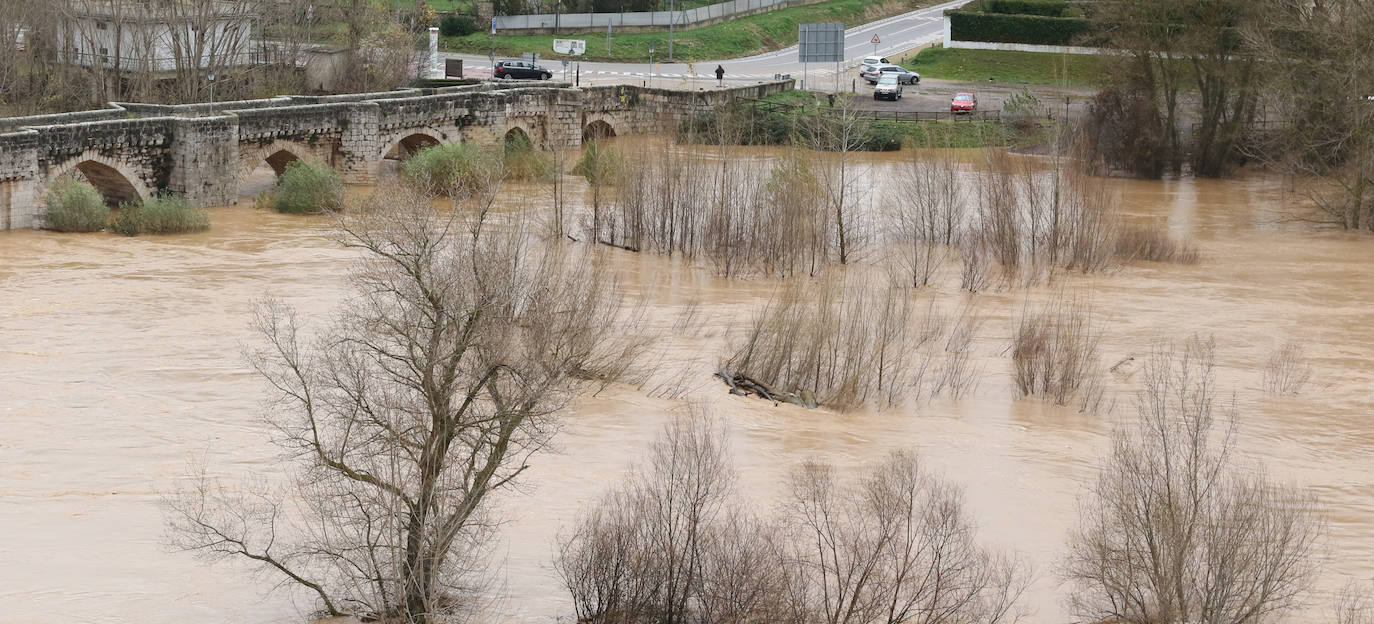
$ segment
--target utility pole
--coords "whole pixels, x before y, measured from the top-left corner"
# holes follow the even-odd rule
[[[674,37],[674,28],[676,17],[674,0],[670,0],[670,13],[669,34],[668,61],[673,63]]]

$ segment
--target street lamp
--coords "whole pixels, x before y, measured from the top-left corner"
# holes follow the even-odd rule
[[[207,78],[208,78],[210,89],[210,102],[214,103],[215,99],[215,85],[216,75],[214,69],[209,69]]]

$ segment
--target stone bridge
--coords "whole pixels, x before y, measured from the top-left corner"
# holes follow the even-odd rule
[[[542,148],[580,146],[585,137],[649,133],[665,130],[683,119],[741,97],[760,97],[793,88],[790,81],[713,91],[679,91],[623,86],[571,88],[565,83],[506,81],[461,86],[328,96],[282,96],[269,99],[186,105],[112,103],[102,110],[0,119],[0,230],[39,227],[43,193],[58,177],[79,172],[112,203],[142,200],[163,191],[182,194],[203,207],[237,202],[240,182],[264,162],[279,175],[292,160],[305,159],[327,163],[338,170],[347,184],[374,184],[384,158],[403,158],[426,146],[473,140],[491,142],[518,132]]]

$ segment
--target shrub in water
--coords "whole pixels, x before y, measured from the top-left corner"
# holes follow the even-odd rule
[[[505,178],[509,180],[545,180],[554,175],[554,167],[548,155],[536,149],[528,137],[523,134],[517,133],[508,136],[504,142],[503,157]]]
[[[494,150],[469,142],[463,142],[424,148],[401,166],[401,174],[408,181],[423,188],[451,195],[464,196],[478,193],[494,182],[502,166],[500,155]]]
[[[101,195],[90,183],[75,177],[63,177],[56,181],[47,193],[44,200],[45,210],[43,217],[45,228],[62,232],[90,232],[103,230],[107,225],[109,217],[109,209]]]
[[[140,204],[127,204],[121,205],[119,214],[114,223],[114,230],[127,236],[135,236],[141,234],[166,234],[204,231],[210,226],[208,213],[204,209],[195,207],[184,196],[163,194]]]
[[[331,210],[337,210],[342,206],[343,196],[343,184],[337,172],[326,164],[297,160],[288,164],[278,181],[273,193],[273,206],[278,212],[294,214],[313,214]]]
[[[620,152],[612,148],[603,146],[597,141],[593,141],[586,144],[586,148],[582,157],[572,170],[574,174],[583,176],[589,184],[613,184],[620,172],[626,165],[624,157]]]

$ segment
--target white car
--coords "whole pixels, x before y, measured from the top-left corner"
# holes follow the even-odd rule
[[[875,68],[882,65],[889,64],[889,59],[882,57],[870,56],[863,59],[859,67],[859,72],[861,77],[865,77],[865,73],[872,71]]]
[[[875,100],[882,99],[889,99],[893,101],[897,101],[902,97],[903,87],[901,82],[896,74],[883,74],[879,79],[874,90],[873,97]]]

